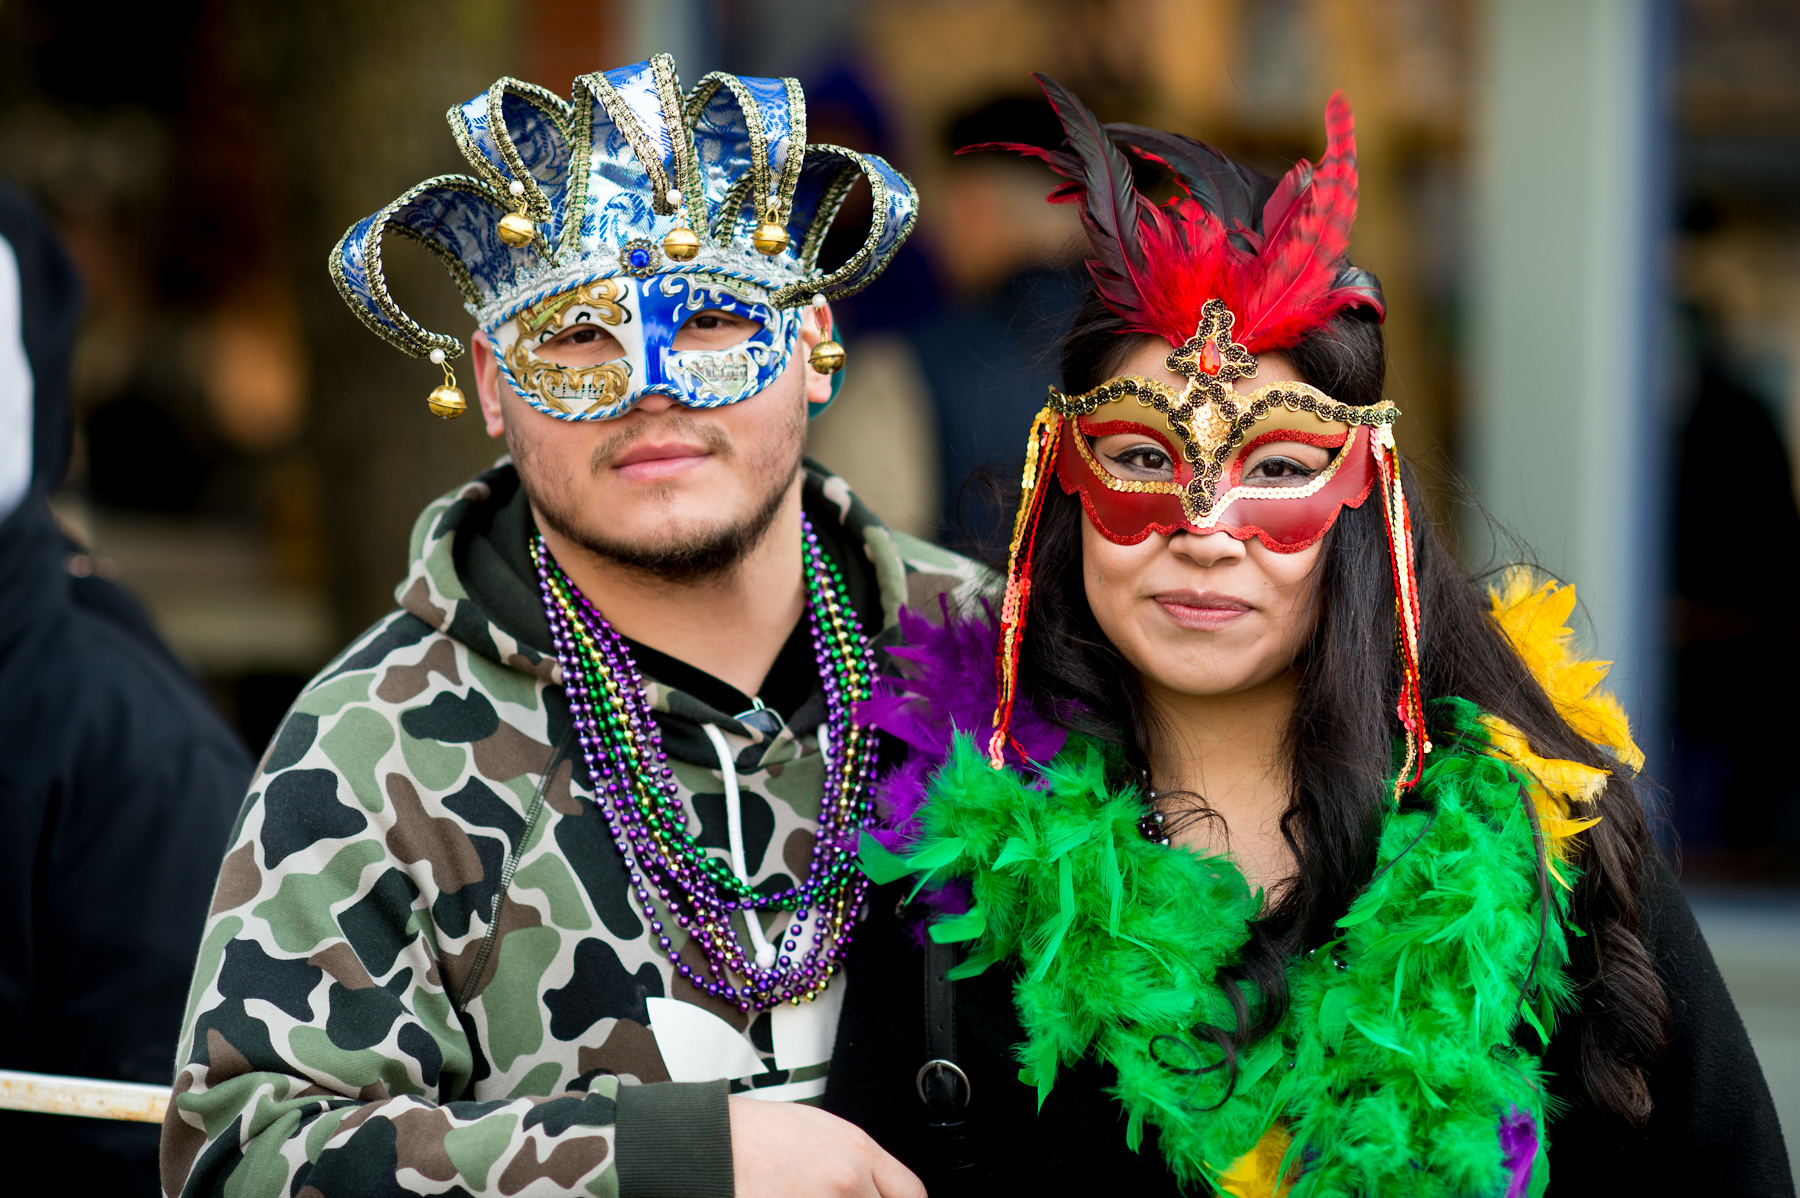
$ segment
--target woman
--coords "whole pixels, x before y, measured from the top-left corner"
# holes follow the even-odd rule
[[[1643,762],[1597,664],[1572,659],[1565,625],[1574,592],[1513,572],[1490,600],[1460,571],[1422,511],[1390,433],[1377,281],[1344,258],[1357,195],[1351,114],[1338,96],[1327,106],[1327,153],[1276,184],[1185,138],[1131,126],[1102,126],[1063,88],[1042,81],[1069,134],[1066,150],[1032,152],[1067,180],[1051,199],[1082,203],[1096,288],[1064,344],[1063,380],[1033,427],[1003,601],[994,623],[912,621],[908,675],[874,703],[874,720],[912,746],[912,759],[886,781],[886,823],[865,844],[864,869],[894,889],[859,937],[828,1100],[918,1170],[933,1192],[1043,1191],[1514,1195],[1601,1185],[1608,1192],[1792,1193],[1780,1131],[1741,1024],[1646,824],[1633,776]],[[1174,176],[1176,198],[1157,206],[1133,186],[1133,159]]]

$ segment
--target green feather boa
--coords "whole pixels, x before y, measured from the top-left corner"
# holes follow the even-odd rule
[[[880,881],[915,872],[922,886],[965,877],[975,900],[967,914],[939,917],[929,931],[938,942],[968,941],[972,949],[955,976],[971,976],[1000,961],[1019,962],[1016,1006],[1028,1040],[1017,1048],[1022,1080],[1047,1096],[1060,1069],[1092,1053],[1114,1067],[1134,1151],[1146,1122],[1155,1124],[1168,1166],[1181,1181],[1213,1184],[1280,1119],[1293,1138],[1283,1171],[1297,1195],[1502,1195],[1511,1179],[1497,1129],[1503,1116],[1529,1113],[1539,1131],[1528,1192],[1540,1195],[1546,1183],[1544,1078],[1536,1053],[1514,1042],[1546,1043],[1555,1011],[1567,1008],[1566,892],[1554,887],[1556,910],[1540,910],[1541,844],[1518,773],[1490,755],[1474,705],[1453,699],[1434,704],[1443,735],[1421,782],[1422,810],[1392,811],[1381,831],[1376,876],[1339,922],[1338,939],[1288,966],[1290,1009],[1278,1030],[1239,1053],[1235,1085],[1225,1069],[1194,1071],[1220,1061],[1221,1049],[1188,1033],[1195,1024],[1234,1028],[1230,1004],[1214,977],[1241,949],[1260,904],[1230,859],[1152,845],[1138,831],[1144,805],[1137,791],[1110,787],[1107,750],[1077,736],[1036,777],[993,769],[968,737],[961,735],[931,783],[919,838],[903,859],[864,839],[865,868]]]

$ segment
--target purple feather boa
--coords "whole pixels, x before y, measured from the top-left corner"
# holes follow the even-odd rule
[[[1539,1142],[1536,1122],[1529,1112],[1515,1110],[1510,1112],[1500,1121],[1499,1133],[1506,1169],[1511,1173],[1505,1198],[1523,1198],[1528,1193],[1535,1161],[1538,1154]]]
[[[921,836],[920,812],[927,800],[929,781],[948,758],[955,734],[962,733],[984,745],[992,730],[998,692],[995,666],[1000,631],[990,608],[978,617],[951,616],[946,600],[940,599],[941,623],[907,608],[898,613],[903,644],[887,652],[904,664],[904,673],[884,673],[877,679],[871,697],[857,706],[856,718],[907,745],[906,760],[877,781],[875,791],[876,820],[868,831],[886,848],[904,855]],[[1051,760],[1062,748],[1067,733],[1026,703],[1015,705],[1007,763],[1015,767]],[[922,897],[946,914],[967,910],[966,886],[954,885]]]

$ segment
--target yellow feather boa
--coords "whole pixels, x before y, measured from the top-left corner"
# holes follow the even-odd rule
[[[1612,663],[1576,658],[1573,633],[1567,623],[1576,602],[1575,588],[1537,578],[1525,567],[1513,567],[1505,573],[1498,587],[1490,589],[1491,615],[1553,702],[1559,714],[1578,734],[1610,751],[1614,758],[1634,771],[1642,768],[1644,756],[1631,737],[1625,713],[1616,698],[1600,688]],[[1555,863],[1572,857],[1574,837],[1600,820],[1572,815],[1573,804],[1597,801],[1611,772],[1567,760],[1538,757],[1518,729],[1496,717],[1485,715],[1480,718],[1489,734],[1494,755],[1513,763],[1535,781],[1531,790],[1548,848],[1550,873],[1567,886]]]

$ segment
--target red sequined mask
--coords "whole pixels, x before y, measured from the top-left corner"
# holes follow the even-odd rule
[[[1397,412],[1389,402],[1354,409],[1301,382],[1275,382],[1247,394],[1232,389],[1231,382],[1255,374],[1256,359],[1230,338],[1233,317],[1221,302],[1208,302],[1194,337],[1168,357],[1169,369],[1190,379],[1179,396],[1169,385],[1135,375],[1114,378],[1080,397],[1052,393],[1051,407],[1064,417],[1056,453],[1056,474],[1065,492],[1079,495],[1092,525],[1116,544],[1137,544],[1152,534],[1224,532],[1241,541],[1253,536],[1276,552],[1296,552],[1318,542],[1344,507],[1360,507],[1374,487],[1381,448],[1392,440],[1389,428]],[[1142,448],[1137,459],[1161,463],[1162,469],[1127,468],[1097,452],[1090,440],[1126,434]],[[1270,463],[1285,443],[1331,450],[1329,461],[1308,471],[1297,460],[1317,461],[1317,451]]]

